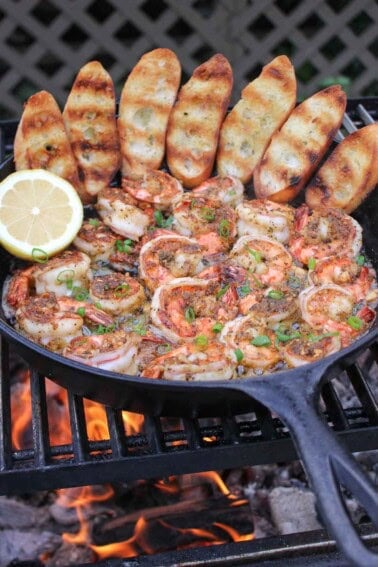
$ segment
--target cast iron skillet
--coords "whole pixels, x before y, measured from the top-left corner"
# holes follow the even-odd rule
[[[374,523],[378,524],[378,494],[370,480],[364,475],[356,461],[331,432],[319,413],[318,403],[321,384],[333,377],[355,360],[359,353],[378,338],[378,325],[377,321],[369,332],[347,348],[313,364],[259,378],[197,383],[177,383],[164,380],[155,380],[105,371],[74,362],[38,346],[15,331],[8,323],[0,308],[0,334],[16,345],[18,353],[38,371],[74,393],[114,407],[140,413],[169,416],[214,416],[243,413],[252,410],[260,403],[277,413],[289,428],[306,471],[310,483],[317,497],[319,511],[326,526],[337,542],[339,547],[353,563],[362,567],[377,567],[378,555],[366,548],[356,531],[344,505],[340,490],[340,484],[353,494],[363,506]],[[378,235],[375,225],[378,212],[378,193],[376,190],[354,214],[364,229],[364,245],[367,254],[378,272]],[[0,288],[10,269],[11,257],[2,250],[0,273]],[[4,178],[14,169],[10,158],[0,169],[0,178]]]

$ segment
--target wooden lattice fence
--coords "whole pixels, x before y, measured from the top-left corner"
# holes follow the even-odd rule
[[[129,71],[143,53],[158,46],[168,47],[174,50],[182,61],[184,81],[197,65],[216,52],[222,52],[229,58],[234,70],[234,100],[238,98],[241,88],[259,73],[261,66],[277,54],[285,53],[291,57],[297,72],[300,98],[310,94],[329,81],[343,81],[350,96],[378,95],[377,59],[378,55],[378,0],[129,0],[0,0],[0,117],[12,117],[20,114],[23,101],[32,93],[43,88],[49,90],[63,104],[74,77],[82,64],[93,59],[100,60],[113,77],[118,94]]]

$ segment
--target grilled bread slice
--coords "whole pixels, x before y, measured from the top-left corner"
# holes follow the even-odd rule
[[[52,172],[69,181],[76,189],[80,193],[81,186],[79,180],[77,167],[64,125],[62,114],[58,105],[53,96],[48,91],[41,91],[32,95],[26,102],[14,141],[14,158],[16,170],[41,168]]]
[[[354,211],[374,188],[378,182],[378,123],[365,126],[349,135],[340,143],[321,167],[306,189],[306,201],[309,206],[314,209],[321,207],[331,207],[340,209],[349,214]]]
[[[217,149],[220,129],[229,103],[233,81],[232,69],[227,59],[222,54],[217,54],[195,69],[191,78],[179,91],[178,99],[170,115],[167,134],[167,160],[170,171],[185,187],[191,188],[197,186],[209,177],[212,171]]]
[[[138,176],[151,169],[155,170],[161,166],[165,152],[166,133],[169,115],[175,101],[181,78],[181,65],[175,53],[169,49],[163,48],[158,48],[143,55],[129,75],[123,87],[121,95],[119,109],[118,128],[120,137],[122,158],[122,174],[126,177]]]
[[[115,115],[116,105],[114,86],[111,77],[98,61],[91,61],[81,68],[75,80],[65,105],[63,116],[66,128],[73,152],[78,165],[79,176],[83,183],[84,189],[81,196],[84,203],[93,202],[98,192],[109,184],[119,168],[120,162],[120,156],[118,134]]]
[[[226,117],[221,129],[216,161],[218,173],[223,176],[235,176],[245,183],[251,180],[255,167],[259,162],[274,132],[279,129],[295,106],[296,98],[296,80],[294,67],[285,55],[280,55],[264,66],[260,75],[243,89],[241,98]]]
[[[268,198],[274,201],[284,203],[293,199],[308,181],[333,139],[341,123],[346,104],[346,95],[339,85],[333,85],[316,93],[297,106],[279,131],[275,133],[260,163],[255,169],[253,177],[255,193],[258,198]]]

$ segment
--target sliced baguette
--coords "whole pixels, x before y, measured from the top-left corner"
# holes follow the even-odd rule
[[[255,193],[258,198],[268,198],[277,202],[289,202],[296,196],[305,185],[313,173],[332,141],[341,123],[346,105],[346,95],[339,85],[334,85],[316,93],[297,106],[279,131],[275,133],[260,163],[255,169],[253,177]]]
[[[353,212],[375,187],[378,182],[378,123],[365,126],[349,135],[340,143],[321,167],[306,189],[306,202],[310,208],[329,207],[337,208],[349,213]]]
[[[129,75],[123,87],[120,100],[118,124],[121,145],[122,161],[122,174],[126,177],[138,176],[149,170],[156,170],[161,166],[165,152],[165,143],[168,118],[176,98],[181,78],[181,65],[175,53],[169,49],[163,48],[158,48],[143,55]]]
[[[64,121],[73,152],[78,165],[79,175],[83,182],[84,190],[81,196],[84,203],[94,202],[98,192],[109,184],[119,168],[120,162],[120,156],[118,134],[116,123],[116,104],[114,86],[111,77],[98,61],[91,61],[82,67],[77,75],[66,102],[63,114]]]
[[[16,170],[42,168],[54,173],[70,182],[80,194],[81,186],[79,180],[77,167],[68,138],[64,125],[62,114],[58,105],[53,96],[48,91],[41,91],[32,95],[26,102],[14,141],[14,157]]]
[[[225,176],[233,176],[238,178],[245,184],[251,180],[255,167],[259,162],[274,132],[279,129],[295,106],[296,98],[296,80],[294,67],[286,56],[282,55],[277,57],[264,67],[260,75],[243,89],[241,98],[226,117],[221,129],[216,161],[218,174]]]
[[[170,115],[167,134],[167,161],[171,174],[175,177],[187,188],[195,187],[210,177],[215,159],[220,130],[230,99],[233,82],[232,69],[227,59],[222,54],[217,54],[195,69],[192,76],[179,92],[178,99]]]

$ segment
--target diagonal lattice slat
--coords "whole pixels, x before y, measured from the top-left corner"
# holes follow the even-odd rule
[[[170,47],[179,56],[183,69],[183,81],[188,78],[195,67],[216,52],[222,52],[230,59],[234,73],[234,87],[233,102],[239,98],[241,89],[260,72],[261,66],[281,52],[291,57],[297,71],[299,97],[305,97],[316,91],[330,78],[342,78],[350,96],[378,95],[378,79],[376,73],[378,53],[378,4],[376,0],[277,0],[181,0],[78,0],[74,2],[55,0],[2,0],[0,7],[0,117],[11,117],[20,115],[23,101],[32,93],[41,89],[50,90],[62,106],[78,69],[90,59],[99,59],[114,79],[118,96],[128,73],[143,53],[158,46]]]

